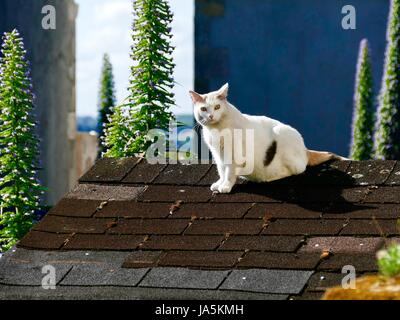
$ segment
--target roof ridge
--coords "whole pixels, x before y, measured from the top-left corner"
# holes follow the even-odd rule
[[[79,180],[79,183],[112,185],[121,184],[132,186],[136,185],[185,186],[208,186],[218,179],[218,175],[215,164],[211,163],[207,164],[196,163],[184,164],[180,163],[150,164],[143,158],[102,158]],[[275,187],[283,185],[288,186],[336,186],[400,185],[400,167],[398,161],[390,160],[369,160],[367,161],[332,161],[316,167],[308,167],[305,173],[280,180],[267,184]],[[254,183],[240,180],[237,185],[249,185],[254,187]]]

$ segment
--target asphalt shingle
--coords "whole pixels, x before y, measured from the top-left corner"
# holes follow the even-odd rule
[[[224,238],[223,236],[194,236],[187,235],[183,236],[152,236],[143,244],[142,249],[161,250],[215,250],[221,243]]]
[[[70,250],[134,250],[145,240],[145,236],[129,235],[117,235],[103,234],[99,235],[85,234],[74,234],[70,239],[65,245],[63,249]]]
[[[58,233],[85,233],[102,234],[108,229],[110,224],[113,220],[109,219],[101,219],[79,218],[64,217],[52,216],[46,216],[39,224],[34,227],[33,231],[38,231]]]
[[[0,284],[10,285],[25,286],[41,286],[42,282],[45,276],[49,274],[48,270],[46,268],[48,264],[36,265],[29,264],[18,262],[12,262],[7,261],[3,262],[0,262]],[[54,267],[56,284],[58,284],[71,268],[71,265],[65,265],[58,264],[58,265],[49,267]],[[43,282],[43,283],[47,284],[47,282]]]
[[[132,218],[164,218],[168,217],[170,213],[171,203],[147,203],[132,201],[111,201],[95,214],[95,218],[113,218],[118,217],[127,219]]]
[[[305,220],[297,220],[279,219],[270,223],[268,226],[263,232],[263,234],[268,235],[334,235],[338,234],[345,224],[345,220]]]
[[[217,289],[228,274],[228,271],[215,271],[193,270],[182,268],[155,268],[150,271],[141,282],[139,286],[144,287],[171,288],[193,289]]]
[[[0,262],[7,261],[11,263],[19,263],[28,264],[33,266],[54,265],[70,265],[70,266],[82,264],[95,264],[99,265],[110,264],[110,262],[116,265],[121,265],[129,255],[129,252],[113,251],[108,251],[72,250],[64,251],[66,250],[55,250],[51,251],[47,250],[34,250],[21,248],[17,248],[6,252],[0,260]]]
[[[313,272],[311,271],[287,270],[272,270],[250,269],[248,270],[233,270],[232,272],[221,286],[221,289],[230,290],[237,290],[263,293],[286,294],[298,294],[303,289]]]
[[[211,165],[206,165],[200,164],[193,166],[194,165],[169,164],[160,174],[154,182],[156,184],[184,185],[192,185],[197,183],[210,169]]]
[[[211,206],[207,203],[190,203],[181,205],[178,210],[171,215],[171,218],[189,218],[193,217],[200,218],[214,218],[219,219],[226,218],[237,219],[242,218],[251,207],[251,204],[245,203],[246,204],[236,203],[216,203]]]
[[[94,200],[107,201],[114,200],[119,201],[136,200],[141,193],[145,190],[145,187],[121,186],[93,184],[79,184],[70,192],[66,196],[67,199],[84,200]]]
[[[251,236],[230,236],[221,246],[220,250],[250,250],[271,251],[290,252],[294,252],[298,246],[299,247],[303,240],[303,237],[299,236],[261,236],[257,237]]]
[[[136,165],[139,159],[135,158],[103,158],[98,160],[94,166],[79,180],[81,183],[88,182],[94,183],[97,182],[120,182]]]
[[[286,178],[281,180],[275,181],[271,184],[276,185],[284,185],[289,186],[298,185],[296,186],[304,185],[308,186],[312,185],[325,186],[333,186],[331,185],[343,186],[352,185],[353,179],[348,175],[347,171],[352,162],[350,161],[332,161],[334,162],[327,163],[314,167],[309,167],[305,173],[299,175]]]
[[[205,187],[201,187],[183,186],[179,187],[175,186],[162,186],[152,185],[138,198],[142,201],[153,202],[171,202],[173,203],[177,201],[190,202],[206,202],[210,200],[212,196],[212,193],[209,188]]]
[[[377,237],[315,237],[307,239],[307,244],[301,248],[300,252],[317,252],[321,253],[324,251],[328,251],[332,253],[346,253],[350,254],[359,253],[374,253],[381,249],[384,243],[384,239]]]
[[[374,187],[370,188],[368,193],[364,201],[366,203],[400,203],[400,196],[399,198],[400,190],[400,186],[380,186],[378,187]]]
[[[368,220],[351,220],[343,229],[340,234],[348,236],[351,235],[359,235],[380,236],[394,236],[399,234],[399,230],[397,226],[397,220],[380,220],[370,219]]]
[[[88,264],[75,266],[72,269],[61,282],[60,285],[71,286],[79,285],[80,286],[136,286],[148,271],[148,269],[124,269],[117,265],[99,266],[95,264]]]
[[[378,270],[376,262],[376,256],[373,254],[364,254],[358,253],[354,254],[340,253],[339,254],[335,254],[327,259],[321,262],[322,263],[318,266],[318,270],[342,271],[343,267],[348,266],[354,266],[357,273],[360,272],[375,272]]]
[[[314,218],[317,219],[321,217],[324,210],[328,205],[324,203],[319,203],[312,205],[307,206],[303,206],[296,204],[287,204],[283,205],[280,203],[270,203],[268,204],[257,204],[251,208],[251,210],[246,214],[245,218],[265,218],[272,219],[284,218],[301,219],[310,219]]]
[[[261,187],[257,188],[253,183],[248,185],[236,185],[230,194],[216,194],[212,200],[214,202],[233,203],[255,203],[259,202],[264,203],[275,202],[279,202],[283,201],[279,198],[284,198],[288,199],[287,193],[284,188],[276,189],[270,191],[266,190],[269,187],[265,184],[261,184],[262,188]]]
[[[252,268],[254,267],[266,269],[292,269],[309,270],[313,270],[317,265],[320,260],[320,254],[310,253],[300,253],[296,254],[294,253],[260,252],[248,252],[244,257],[238,264],[238,267],[243,268]]]
[[[325,209],[323,216],[324,219],[370,219],[374,218],[379,219],[396,219],[400,218],[400,206],[397,204],[356,204],[350,203],[340,204],[336,203],[332,204]]]
[[[43,250],[53,250],[60,249],[68,240],[73,234],[62,234],[42,232],[34,231],[33,230],[27,234],[18,244],[19,247],[27,248],[31,248]]]
[[[189,224],[190,220],[178,220],[156,219],[147,220],[137,219],[123,220],[118,222],[115,226],[108,231],[111,234],[121,234],[144,235],[150,234],[161,235],[178,235],[182,233],[186,228]]]
[[[123,268],[140,268],[155,267],[157,266],[160,259],[164,254],[162,251],[135,251],[130,254],[126,258],[122,265]]]
[[[62,199],[57,205],[50,210],[49,215],[63,216],[72,217],[84,217],[88,218],[93,216],[100,207],[102,202],[98,200],[80,200],[79,202],[74,199]]]
[[[218,174],[217,167],[214,165],[213,165],[206,174],[199,182],[198,185],[210,186],[210,185],[219,180],[219,176]]]
[[[133,170],[131,170],[129,174],[124,178],[123,183],[142,184],[148,184],[155,180],[162,170],[166,168],[166,164],[156,164],[152,165],[143,160],[137,164]]]
[[[159,264],[160,266],[193,267],[200,267],[212,269],[219,268],[223,268],[228,269],[233,268],[243,254],[242,252],[197,251],[167,251],[160,259]]]
[[[354,180],[352,184],[359,185],[382,184],[388,179],[395,166],[396,161],[369,160],[371,161],[353,161],[348,169],[348,173]]]
[[[264,223],[262,219],[256,220],[225,219],[227,220],[196,220],[185,232],[185,234],[190,235],[207,235],[205,234],[214,235],[223,235],[229,233],[229,234],[248,235],[254,235],[258,234],[262,231]]]
[[[334,287],[339,285],[343,282],[342,281],[347,274],[345,273],[322,272],[321,272],[316,272],[318,273],[313,274],[309,281],[307,285],[307,291],[311,292],[312,291],[322,292],[326,290],[326,289],[330,287]]]
[[[400,164],[397,160],[397,162],[393,170],[390,175],[386,181],[386,184],[389,185],[400,185]]]

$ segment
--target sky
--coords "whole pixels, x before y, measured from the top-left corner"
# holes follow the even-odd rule
[[[116,94],[118,103],[122,102],[128,95],[127,90],[132,62],[130,56],[132,15],[131,0],[75,0],[79,7],[77,24],[77,116],[97,116],[98,93],[103,54],[108,53],[113,64],[116,87]],[[170,0],[170,5],[174,15],[174,21],[172,25],[172,32],[174,36],[171,44],[176,47],[174,54],[176,66],[174,78],[181,85],[176,85],[174,91],[176,95],[176,106],[172,111],[177,114],[186,114],[191,113],[191,102],[187,91],[192,89],[194,80],[194,0]]]

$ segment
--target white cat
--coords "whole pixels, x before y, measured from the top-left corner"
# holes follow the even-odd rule
[[[211,186],[211,190],[223,193],[230,193],[237,180],[238,176],[257,182],[268,182],[303,173],[306,169],[307,165],[314,166],[333,159],[346,159],[331,153],[308,150],[300,133],[295,129],[276,120],[262,116],[252,116],[243,114],[235,107],[227,101],[229,85],[225,84],[220,90],[205,94],[199,94],[190,90],[190,95],[194,104],[194,114],[197,121],[203,128],[204,140],[210,149],[217,166],[220,179]],[[240,174],[240,170],[248,164],[235,161],[235,148],[241,147],[241,150],[246,150],[246,134],[238,138],[233,132],[236,128],[242,131],[251,130],[254,136],[254,147],[250,158],[248,153],[245,159],[252,159],[252,171],[245,174]],[[220,141],[220,134],[227,131],[232,133],[232,147],[222,139]],[[227,161],[227,154],[231,156],[232,161]]]

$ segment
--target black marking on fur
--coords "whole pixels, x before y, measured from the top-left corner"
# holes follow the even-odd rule
[[[277,150],[277,142],[275,141],[273,141],[270,147],[267,149],[264,161],[264,166],[268,166],[273,160],[276,154]]]

